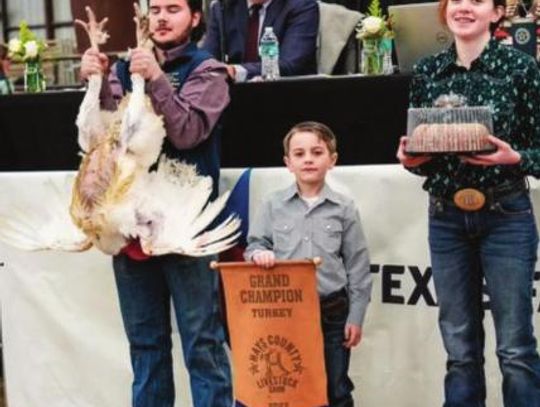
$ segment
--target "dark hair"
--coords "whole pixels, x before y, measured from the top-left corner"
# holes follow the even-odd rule
[[[197,27],[192,30],[190,38],[192,42],[198,42],[202,38],[204,34],[206,29],[206,25],[204,17],[203,6],[203,0],[187,0],[187,3],[192,13],[196,12],[200,13],[200,21]]]
[[[321,123],[313,121],[305,121],[297,124],[291,128],[283,140],[284,155],[287,156],[289,153],[289,147],[291,138],[298,132],[309,132],[314,134],[327,145],[330,154],[333,154],[337,152],[337,142],[336,137],[332,130],[327,126]]]
[[[445,26],[447,26],[446,15],[446,11],[448,4],[449,0],[439,0],[439,4],[438,13],[440,22]],[[493,0],[494,6],[494,8],[501,6],[504,8],[506,7],[506,0]],[[496,23],[491,24],[491,31],[493,32],[500,22],[500,20]]]

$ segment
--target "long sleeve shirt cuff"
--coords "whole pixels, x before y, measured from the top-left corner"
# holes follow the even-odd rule
[[[239,65],[234,65],[235,71],[235,82],[245,82],[247,79],[248,72],[247,71],[243,66]]]
[[[347,323],[353,324],[358,326],[362,326],[364,321],[365,316],[369,302],[369,298],[366,298],[359,301],[351,302],[349,309],[349,314],[347,319]]]
[[[530,151],[526,151],[522,150],[523,151],[518,151],[521,157],[521,161],[517,164],[516,169],[519,173],[524,175],[529,174],[533,174],[537,173],[534,170],[535,165],[535,161],[531,155]]]
[[[245,251],[244,253],[244,257],[245,261],[253,261],[253,259],[255,255],[269,249],[251,249],[253,250]]]

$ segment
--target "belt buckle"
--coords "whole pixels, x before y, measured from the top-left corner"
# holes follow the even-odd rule
[[[457,207],[465,211],[475,211],[480,209],[484,206],[486,199],[485,195],[481,191],[471,188],[466,188],[457,191],[453,197],[453,201]]]

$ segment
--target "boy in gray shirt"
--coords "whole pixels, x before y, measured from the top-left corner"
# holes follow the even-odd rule
[[[328,399],[331,407],[353,407],[352,391],[354,387],[348,375],[350,349],[359,343],[362,335],[362,325],[370,297],[371,285],[368,250],[361,226],[359,215],[353,200],[332,190],[325,182],[326,172],[333,168],[337,160],[336,139],[332,131],[325,125],[315,122],[304,122],[293,127],[284,139],[285,164],[297,181],[288,188],[275,192],[263,205],[250,227],[245,259],[265,268],[273,267],[276,259],[292,259],[320,257],[324,260],[317,270],[318,291],[321,301],[321,315],[324,340],[326,369],[328,381]]]

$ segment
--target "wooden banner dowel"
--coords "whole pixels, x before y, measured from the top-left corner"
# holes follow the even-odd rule
[[[311,263],[318,267],[322,264],[322,257],[313,257],[315,258],[302,260],[297,259],[287,260],[276,260],[274,267],[286,265],[301,264]],[[211,261],[210,264],[210,268],[217,271],[223,266],[228,267],[246,267],[250,266],[250,267],[254,266],[254,262],[225,262]]]

